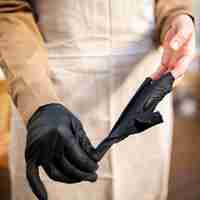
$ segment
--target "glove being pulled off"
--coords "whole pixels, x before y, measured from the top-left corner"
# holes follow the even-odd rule
[[[97,177],[96,172],[98,166],[97,162],[100,160],[113,144],[117,143],[126,138],[130,135],[140,133],[153,126],[163,122],[161,114],[154,111],[159,102],[172,90],[174,79],[171,73],[167,73],[158,80],[153,80],[147,77],[122,113],[108,136],[94,149],[87,136],[80,121],[68,110],[60,104],[50,104],[40,107],[33,115],[29,121],[27,126],[28,132],[27,138],[26,153],[25,151],[27,177],[30,185],[33,191],[40,200],[47,200],[47,192],[39,176],[39,171],[38,167],[42,166],[50,178],[56,181],[68,183],[77,183],[83,181],[96,181]]]
[[[153,80],[149,77],[145,79],[145,80],[139,88],[126,107],[113,127],[108,137],[107,137],[100,143],[92,154],[93,159],[99,161],[109,149],[113,144],[117,143],[126,138],[130,135],[140,133],[155,125],[162,123],[163,121],[161,114],[158,112],[153,112],[158,104],[172,89],[174,79],[173,75],[169,72],[161,77],[161,78],[157,80]]]

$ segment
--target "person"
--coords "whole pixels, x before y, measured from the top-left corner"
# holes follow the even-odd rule
[[[34,2],[38,17],[37,25],[34,19],[31,8],[29,3],[23,0],[0,0],[0,45],[1,67],[5,74],[9,84],[9,92],[14,102],[12,124],[12,141],[10,155],[10,164],[12,180],[12,193],[13,199],[20,199],[32,200],[34,197],[26,180],[25,173],[24,153],[26,134],[25,127],[38,108],[51,104],[58,104],[67,108],[80,118],[93,145],[97,144],[105,137],[136,89],[145,77],[150,75],[155,80],[170,70],[176,79],[182,76],[188,67],[193,56],[194,46],[194,19],[191,9],[192,0],[171,0],[167,1],[161,0],[145,0],[85,1],[63,0],[58,2],[42,0]],[[161,104],[159,109],[164,115],[165,123],[149,130],[147,134],[130,138],[115,146],[106,156],[99,165],[97,181],[93,183],[83,182],[76,184],[63,184],[50,180],[41,169],[43,180],[49,192],[49,199],[57,199],[118,200],[124,199],[163,200],[167,198],[167,189],[171,142],[172,135],[171,112],[171,98],[169,97]],[[41,148],[48,148],[52,141],[48,139]],[[152,39],[156,35],[156,42]],[[163,49],[157,47],[162,45]]]

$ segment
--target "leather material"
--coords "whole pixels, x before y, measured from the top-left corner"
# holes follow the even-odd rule
[[[153,80],[147,77],[122,113],[108,136],[100,143],[95,150],[87,136],[80,121],[67,109],[62,104],[48,104],[39,108],[33,115],[29,121],[27,126],[28,132],[26,150],[25,154],[27,166],[27,177],[32,190],[40,200],[44,200],[48,199],[46,190],[39,176],[39,171],[38,167],[42,165],[49,177],[53,180],[68,183],[75,183],[83,181],[96,181],[97,177],[96,173],[94,172],[97,168],[97,164],[93,161],[100,161],[113,144],[117,143],[128,137],[129,135],[139,133],[151,127],[163,122],[161,114],[154,111],[159,102],[172,90],[174,79],[171,73],[169,73],[157,80]]]
[[[28,180],[32,190],[40,200],[47,200],[47,193],[45,187],[42,182],[39,175],[39,166],[42,166],[50,178],[56,181],[67,183],[77,183],[83,181],[83,180],[92,182],[97,180],[97,175],[95,171],[99,166],[90,157],[87,152],[92,146],[86,135],[81,123],[74,115],[61,104],[49,104],[39,108],[32,116],[28,123],[27,130],[28,130],[27,141],[25,156],[27,165],[26,171]]]
[[[100,143],[95,151],[93,156],[96,160],[100,160],[113,144],[117,143],[126,138],[130,135],[139,133],[145,131],[145,130],[163,122],[162,116],[161,116],[160,112],[153,112],[158,104],[172,89],[174,78],[171,73],[167,73],[167,74],[163,76],[158,80],[153,80],[147,77],[122,113],[114,126],[111,131],[108,137]]]

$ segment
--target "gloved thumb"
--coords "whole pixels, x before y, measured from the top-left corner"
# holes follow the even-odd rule
[[[40,200],[48,200],[47,192],[44,185],[41,180],[40,176],[39,175],[39,168],[36,164],[35,162],[28,162],[26,168],[26,173],[28,181],[33,192],[37,197]]]

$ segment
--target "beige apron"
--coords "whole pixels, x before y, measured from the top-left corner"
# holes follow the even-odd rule
[[[152,73],[160,63],[161,52],[155,49],[152,40],[152,35],[154,28],[154,0],[148,0],[79,0],[56,0],[38,0],[37,6],[40,14],[39,26],[45,37],[49,51],[49,62],[52,67],[50,71],[52,80],[60,97],[69,109],[81,119],[93,144],[98,144],[106,135],[144,78]],[[99,176],[97,183],[85,183],[69,185],[54,182],[49,179],[41,169],[42,175],[49,192],[49,200],[148,200],[162,200],[166,199],[172,133],[171,128],[171,109],[170,96],[160,104],[159,109],[164,116],[165,123],[149,130],[142,134],[130,137],[113,148],[100,163]],[[23,125],[19,121],[19,115],[14,115],[13,120],[13,142],[11,148],[16,149],[11,156],[11,167],[13,186],[13,200],[31,200],[35,199],[29,188],[25,177],[24,164],[24,148],[26,133]]]

